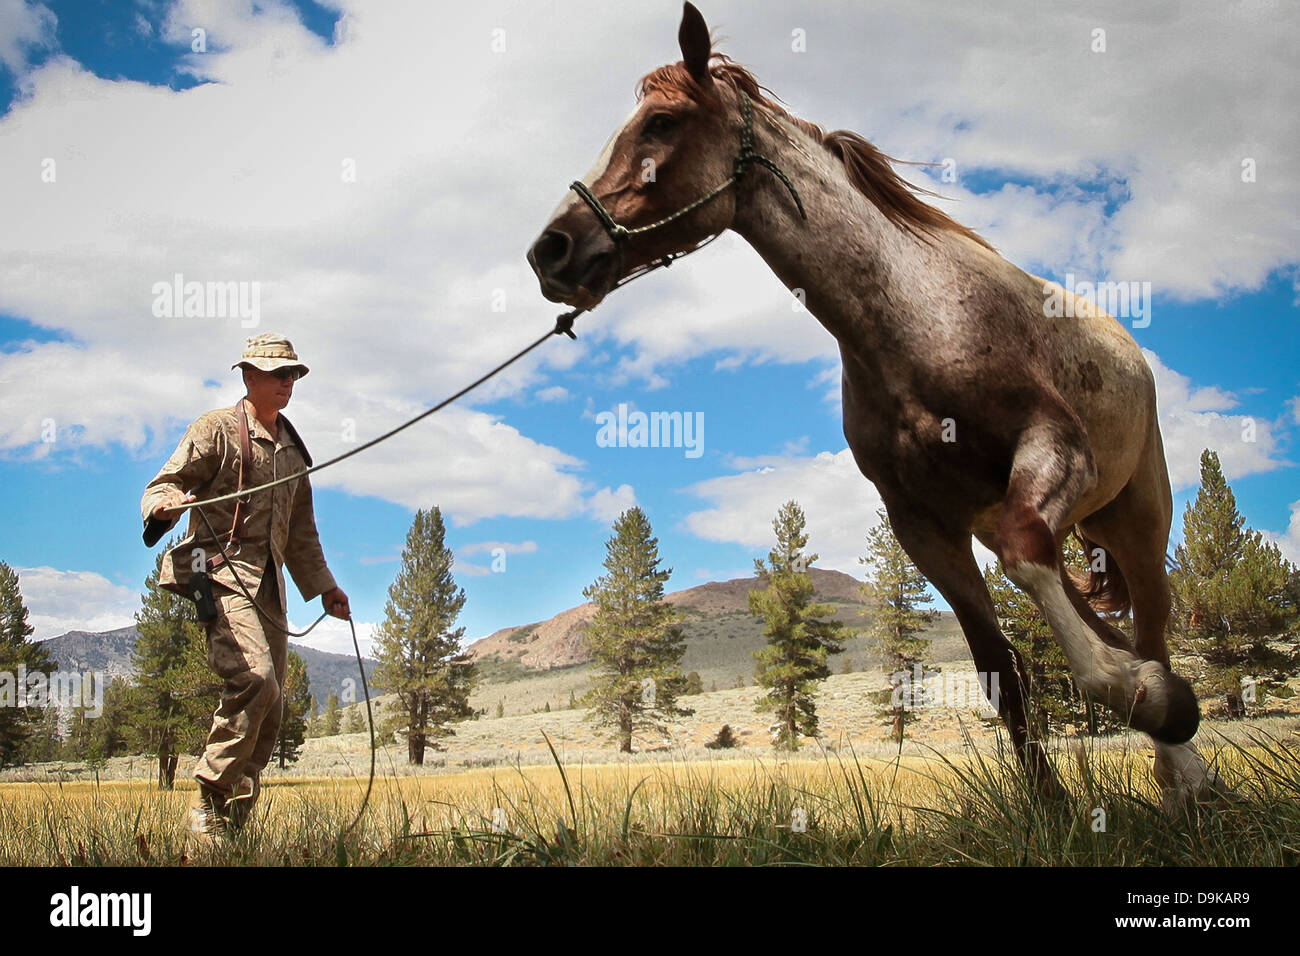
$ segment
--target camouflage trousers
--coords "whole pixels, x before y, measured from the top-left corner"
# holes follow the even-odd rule
[[[254,777],[268,764],[275,748],[283,714],[281,687],[286,675],[287,653],[286,619],[281,613],[275,569],[268,566],[257,594],[258,604],[273,616],[267,622],[243,594],[214,584],[214,597],[218,607],[218,617],[208,625],[208,664],[225,683],[204,750],[196,766],[194,777],[205,787],[228,799],[243,776]]]

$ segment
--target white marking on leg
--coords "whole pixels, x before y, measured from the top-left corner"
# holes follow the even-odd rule
[[[1132,702],[1136,688],[1135,658],[1104,643],[1079,615],[1072,605],[1055,568],[1025,561],[1009,572],[1015,582],[1026,590],[1043,611],[1054,634],[1064,651],[1076,680],[1082,689],[1104,701],[1113,699],[1111,688],[1122,688],[1125,703]]]
[[[1168,812],[1173,812],[1188,805],[1197,795],[1211,792],[1228,793],[1233,792],[1206,762],[1192,743],[1168,744],[1155,741],[1156,756],[1154,774],[1157,781],[1162,787],[1162,807]]]

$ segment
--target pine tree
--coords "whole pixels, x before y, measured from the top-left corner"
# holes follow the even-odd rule
[[[1028,685],[1025,689],[1030,728],[1036,739],[1067,733],[1068,728],[1085,728],[1090,736],[1119,732],[1125,725],[1110,709],[1093,701],[1077,687],[1067,659],[1045,618],[1031,598],[1012,583],[999,564],[986,568],[984,575],[1003,632],[1020,656]],[[1063,546],[1062,555],[1066,568],[1081,579],[1091,560],[1071,536]]]
[[[341,730],[341,714],[339,697],[336,693],[328,696],[325,710],[321,717],[321,736],[337,736]]]
[[[220,683],[207,666],[206,628],[197,620],[195,604],[184,596],[157,587],[163,556],[175,542],[168,541],[158,556],[152,573],[146,579],[141,608],[135,615],[138,638],[133,657],[137,682],[131,697],[127,736],[134,752],[153,752],[158,760],[158,786],[165,790],[173,787],[179,752],[198,753],[207,737],[215,697],[220,693]]]
[[[285,679],[282,689],[282,704],[284,711],[277,746],[278,763],[281,769],[285,769],[286,765],[297,760],[307,735],[308,715],[315,707],[315,701],[311,694],[306,664],[302,657],[293,650],[289,650],[287,655]]]
[[[70,706],[67,731],[63,738],[63,744],[59,758],[65,762],[80,762],[89,760],[91,721],[83,704],[79,703]]]
[[[813,603],[814,586],[808,570],[819,556],[805,553],[808,541],[804,512],[793,499],[782,505],[772,524],[778,544],[769,552],[767,565],[760,559],[755,559],[755,573],[766,587],[749,591],[748,603],[751,613],[765,620],[766,647],[756,653],[756,681],[769,692],[757,702],[758,711],[776,714],[774,745],[779,749],[797,750],[799,735],[816,737],[818,729],[814,685],[829,676],[828,655],[842,652],[843,625],[828,619],[834,612],[833,605]]]
[[[1175,551],[1176,570],[1170,575],[1175,625],[1170,636],[1174,652],[1199,655],[1207,671],[1199,684],[1224,698],[1229,716],[1244,716],[1246,703],[1256,689],[1278,684],[1297,671],[1296,649],[1275,642],[1295,637],[1297,618],[1296,594],[1291,585],[1295,569],[1282,557],[1277,547],[1246,526],[1215,453],[1207,449],[1201,455],[1201,484],[1194,502],[1187,506],[1183,519],[1184,540]]]
[[[348,709],[343,721],[342,732],[346,734],[366,733],[366,721],[362,709],[362,705],[353,705]]]
[[[901,742],[904,735],[904,724],[913,706],[919,704],[923,688],[912,684],[908,674],[918,665],[923,669],[930,642],[918,636],[938,618],[938,612],[923,607],[933,601],[928,592],[928,581],[915,565],[895,537],[886,511],[882,508],[877,511],[879,523],[868,535],[867,555],[858,560],[868,568],[868,577],[861,587],[865,605],[862,614],[871,620],[864,633],[880,655],[884,671],[901,677],[905,690],[900,701],[898,692],[892,692],[894,737]]]
[[[706,742],[704,746],[708,749],[731,749],[739,746],[740,742],[731,729],[730,725],[724,724],[712,740]]]
[[[62,751],[63,741],[59,710],[52,704],[43,708],[39,725],[27,739],[24,751],[24,762],[33,763],[55,761],[59,759]]]
[[[441,751],[440,739],[454,734],[450,722],[477,716],[468,700],[477,678],[477,668],[459,646],[465,629],[453,626],[465,603],[465,591],[457,587],[452,575],[454,556],[445,543],[445,528],[439,507],[429,511],[417,510],[402,556],[402,567],[390,589],[384,620],[377,630],[375,652],[379,662],[374,679],[376,686],[397,694],[407,717],[408,762],[422,766],[426,747]]]
[[[663,586],[672,569],[659,570],[658,544],[645,513],[637,506],[624,511],[613,524],[613,535],[606,541],[605,573],[582,592],[597,608],[584,638],[596,667],[595,684],[582,700],[590,709],[586,718],[601,726],[613,728],[621,752],[631,752],[634,733],[647,728],[660,735],[666,733],[668,720],[694,713],[677,705],[686,683],[679,666],[685,650],[685,638],[680,628],[680,614],[663,600]]]
[[[879,509],[877,513],[880,524],[868,534],[868,553],[858,561],[868,568],[869,576],[861,587],[865,605],[863,616],[871,618],[865,634],[871,638],[881,656],[884,668],[889,671],[906,670],[916,663],[924,663],[930,642],[918,636],[938,618],[938,612],[922,606],[932,603],[927,581],[896,539],[885,509]]]
[[[113,679],[103,691],[102,710],[98,718],[94,720],[90,732],[88,759],[98,762],[129,752],[127,726],[130,716],[133,697],[131,683],[123,677]],[[103,674],[96,674],[96,681],[106,680]]]
[[[29,699],[27,676],[39,672],[48,676],[55,668],[43,646],[29,640],[35,629],[28,623],[28,610],[23,601],[17,573],[5,562],[0,561],[0,768],[23,759],[25,746],[42,721],[46,700]]]
[[[504,708],[504,704],[503,700],[499,700],[497,705],[495,714],[496,718],[503,718],[505,714]]]

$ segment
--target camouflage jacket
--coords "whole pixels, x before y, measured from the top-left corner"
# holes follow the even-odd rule
[[[249,593],[256,594],[268,565],[275,565],[282,611],[287,606],[282,567],[286,565],[304,599],[309,601],[337,586],[325,560],[316,529],[309,477],[303,477],[251,495],[243,505],[245,517],[239,548],[228,556]],[[240,451],[237,406],[206,413],[190,425],[175,452],[146,487],[140,505],[146,528],[160,534],[174,525],[180,516],[153,520],[152,511],[172,490],[194,495],[201,500],[237,491]],[[196,509],[190,509],[187,536],[164,556],[158,585],[185,594],[192,571],[206,567],[214,581],[238,591],[230,566],[212,560],[222,553]],[[311,460],[292,426],[281,414],[274,439],[253,414],[248,416],[252,466],[245,469],[245,488],[307,469]],[[225,545],[233,523],[235,500],[204,507],[206,517]]]

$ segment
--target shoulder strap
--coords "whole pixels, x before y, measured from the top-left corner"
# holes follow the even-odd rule
[[[296,444],[308,468],[312,466],[312,459],[298,433],[290,421],[281,413],[279,416],[279,420],[286,428],[295,444]]]
[[[242,492],[245,486],[246,469],[251,464],[251,447],[250,432],[244,400],[241,398],[237,406],[237,417],[240,445],[240,457],[237,484],[237,492]],[[246,517],[243,510],[243,501],[237,497],[231,529],[228,543],[230,547],[237,547],[242,536],[244,521]]]

